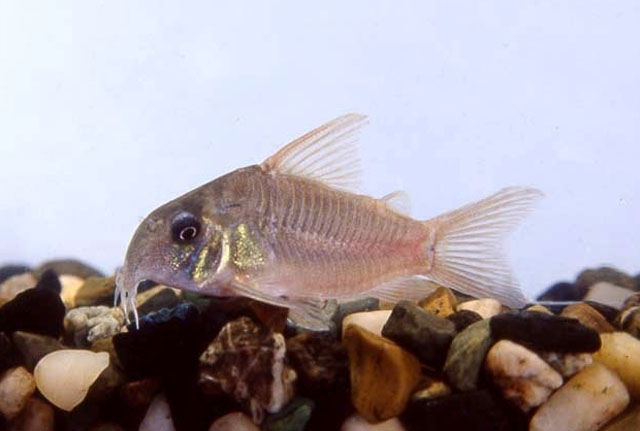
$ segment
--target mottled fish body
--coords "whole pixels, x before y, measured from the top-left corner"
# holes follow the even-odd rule
[[[526,188],[507,188],[481,201],[427,221],[414,220],[400,210],[405,198],[399,191],[379,199],[351,192],[358,170],[353,134],[364,122],[364,116],[350,114],[334,120],[292,142],[261,164],[236,170],[190,192],[155,210],[139,226],[129,246],[124,267],[118,277],[118,292],[125,307],[135,309],[135,292],[140,281],[148,279],[178,288],[213,295],[239,295],[290,308],[296,317],[312,327],[323,327],[319,312],[325,300],[372,296],[391,301],[422,298],[433,289],[432,281],[475,296],[483,295],[495,297],[510,306],[522,306],[526,301],[502,258],[501,239],[529,210],[541,194],[537,190]]]

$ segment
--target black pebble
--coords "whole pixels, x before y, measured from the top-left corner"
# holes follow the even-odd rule
[[[597,332],[581,324],[579,320],[532,311],[523,311],[518,313],[504,313],[492,317],[490,321],[491,335],[495,340],[508,339],[534,350],[549,351],[562,353],[585,352],[595,352],[601,347],[600,338]]]
[[[538,301],[581,301],[587,292],[583,289],[571,283],[565,282],[559,282],[550,287],[537,298]]]
[[[0,309],[0,330],[9,333],[20,330],[55,337],[59,337],[63,329],[63,321],[65,313],[65,307],[60,298],[59,294],[51,290],[47,289],[33,288],[24,291],[20,293],[12,300],[4,304]]]
[[[0,267],[0,283],[1,283],[10,278],[16,275],[26,273],[31,271],[30,267],[23,265],[7,265]]]
[[[447,316],[447,319],[453,322],[455,326],[456,331],[460,332],[470,325],[478,321],[482,320],[482,316],[475,312],[470,310],[462,310]]]
[[[35,288],[49,290],[59,295],[62,288],[59,280],[58,275],[53,269],[47,269],[41,276]]]
[[[408,431],[441,430],[505,431],[510,431],[521,428],[514,426],[514,422],[504,405],[485,390],[459,393],[440,398],[428,400],[419,400],[411,402],[400,418]]]

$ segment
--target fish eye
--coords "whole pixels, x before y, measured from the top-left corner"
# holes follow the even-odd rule
[[[200,222],[191,214],[184,213],[177,216],[172,223],[172,236],[174,241],[180,243],[188,243],[194,240],[199,235],[201,227]]]

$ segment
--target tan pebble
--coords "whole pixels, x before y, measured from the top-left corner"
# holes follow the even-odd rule
[[[377,310],[373,311],[358,312],[347,315],[342,322],[342,331],[343,337],[347,327],[351,325],[357,325],[377,335],[381,336],[382,329],[392,312],[392,310]]]
[[[389,340],[374,334],[356,325],[349,325],[345,331],[343,341],[348,354],[351,385],[351,395],[352,403],[356,409],[368,422],[375,423],[384,421],[399,415],[405,408],[410,396],[420,377],[420,364],[417,358]]]
[[[37,283],[37,280],[33,274],[29,272],[26,273],[18,274],[9,278],[0,284],[0,305],[12,300],[20,293],[28,289],[35,287]]]
[[[175,427],[172,418],[170,407],[164,394],[159,394],[154,399],[148,409],[138,429],[140,431],[175,431]]]
[[[435,379],[428,378],[421,382],[418,386],[412,396],[412,400],[427,400],[439,398],[452,394],[452,389],[448,384],[443,381]]]
[[[605,426],[601,431],[636,431],[640,430],[640,403],[628,409]]]
[[[423,300],[419,301],[418,305],[422,307],[425,310],[442,317],[446,317],[452,314],[456,311],[457,299],[450,289],[440,286],[435,291]]]
[[[215,420],[209,428],[209,431],[261,431],[252,421],[248,416],[241,412],[232,412]]]
[[[628,308],[621,312],[616,321],[617,326],[621,329],[633,336],[640,339],[640,306],[633,306]]]
[[[63,410],[70,411],[84,400],[91,386],[109,365],[109,354],[105,352],[96,353],[86,350],[58,350],[47,355],[40,360],[34,370],[34,374],[37,386],[42,395],[53,404]]]
[[[78,291],[84,283],[84,279],[74,275],[64,274],[59,276],[59,280],[61,285],[61,291],[60,295],[63,302],[67,308],[72,308],[76,306],[76,296]]]
[[[629,393],[617,375],[606,367],[598,363],[594,363],[573,377],[551,396],[548,401],[539,408],[531,420],[529,431],[595,431],[625,409],[629,402]]]
[[[522,411],[527,412],[545,402],[553,391],[562,385],[563,381],[562,377],[537,355],[525,347],[508,340],[501,340],[490,349],[485,359],[485,366],[493,381],[502,391],[504,398],[518,406]]]
[[[539,304],[535,304],[527,308],[526,311],[533,311],[540,312],[548,314],[553,314],[548,308]]]
[[[561,316],[577,319],[579,321],[584,325],[598,332],[599,333],[614,332],[615,328],[608,322],[604,316],[592,307],[584,303],[580,303],[576,304],[572,304],[564,308],[561,314]]]
[[[54,409],[50,404],[35,397],[31,397],[28,401],[21,413],[12,422],[10,426],[10,431],[54,431]]]
[[[600,335],[602,344],[601,348],[593,354],[594,360],[602,363],[618,374],[629,390],[632,397],[636,398],[640,398],[640,340],[637,339],[625,332],[604,333]]]
[[[492,298],[483,298],[485,299],[480,299],[464,302],[458,305],[457,311],[466,310],[473,311],[479,314],[483,319],[487,319],[496,315],[500,313],[502,309],[502,306],[500,302]]]
[[[27,403],[29,399],[35,391],[36,387],[33,377],[24,367],[19,366],[7,370],[0,374],[0,411],[7,419],[11,419],[15,417],[20,413]]]
[[[371,424],[358,414],[354,414],[346,419],[342,425],[340,431],[405,431],[405,429],[401,422],[396,417],[376,424]]]

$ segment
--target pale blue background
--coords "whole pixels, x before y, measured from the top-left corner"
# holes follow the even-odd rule
[[[129,238],[143,216],[162,203],[232,169],[261,161],[284,142],[335,116],[352,111],[370,114],[370,125],[362,135],[366,192],[379,196],[400,188],[412,196],[414,216],[424,219],[489,194],[506,185],[533,185],[548,195],[538,209],[508,241],[512,263],[527,292],[532,295],[558,279],[572,279],[581,268],[609,262],[633,273],[640,271],[640,149],[640,3],[636,1],[508,1],[278,2],[88,1],[69,2],[0,0],[0,262],[25,261],[33,264],[51,257],[77,256],[109,272],[121,263]]]

